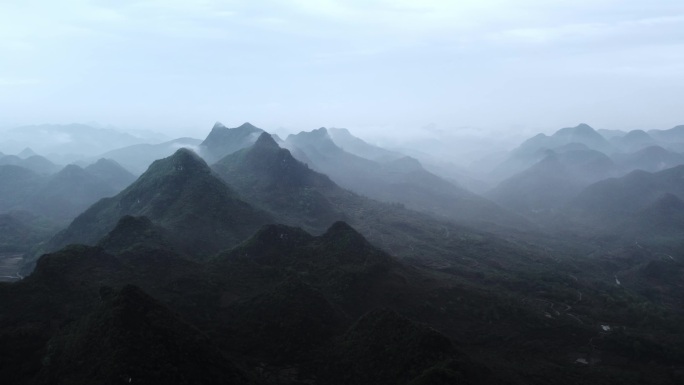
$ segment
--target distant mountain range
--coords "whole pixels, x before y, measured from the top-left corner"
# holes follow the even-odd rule
[[[133,180],[134,176],[126,171],[114,161],[103,159],[85,169],[75,165],[68,165],[52,175],[40,174],[24,167],[13,165],[0,165],[0,213],[16,210],[25,210],[59,223],[67,223],[93,203],[101,198],[114,195]]]
[[[53,155],[57,158],[72,155],[77,155],[82,157],[95,156],[117,148],[147,142],[149,139],[127,133],[110,128],[99,128],[82,124],[56,125],[44,124],[18,127],[2,131],[3,140],[0,144],[0,150],[7,153],[16,153],[28,147],[49,158]]]
[[[285,141],[247,123],[232,129],[217,123],[205,141],[181,139],[165,143],[125,146],[109,153],[117,156],[67,166],[53,173],[38,173],[15,163],[0,166],[0,263],[27,254],[27,268],[0,284],[0,379],[11,384],[169,383],[238,384],[547,384],[680,384],[684,378],[684,336],[681,279],[684,269],[684,165],[677,165],[679,152],[662,144],[653,132],[613,133],[607,139],[586,124],[530,139],[509,155],[509,174],[488,195],[496,204],[426,170],[417,159],[367,143],[343,129],[321,129],[290,136]],[[66,227],[48,239],[56,228],[48,217],[63,219],[89,201]],[[28,149],[13,157],[21,160],[39,156]]]

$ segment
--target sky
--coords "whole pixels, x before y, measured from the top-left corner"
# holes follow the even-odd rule
[[[583,122],[604,129],[665,129],[684,123],[684,3],[680,0],[451,0],[293,0],[289,1],[151,0],[90,1],[86,0],[4,0],[0,2],[0,126],[51,123],[91,122],[131,129],[149,129],[176,136],[204,137],[216,120],[233,127],[246,121],[275,132],[309,130],[321,127],[346,127],[365,137],[416,136],[434,134],[504,137],[551,131]]]

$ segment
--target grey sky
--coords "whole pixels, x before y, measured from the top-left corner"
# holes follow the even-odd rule
[[[450,1],[427,0],[361,1],[217,1],[146,0],[132,1],[42,0],[2,0],[0,10],[0,125],[97,121],[127,128],[148,128],[176,135],[182,133],[202,137],[217,119],[230,126],[246,121],[265,128],[311,129],[321,126],[347,127],[372,137],[391,131],[410,135],[432,122],[441,130],[478,135],[481,131],[500,133],[548,131],[585,121],[598,129],[668,128],[684,122],[684,1],[634,0],[488,0]]]

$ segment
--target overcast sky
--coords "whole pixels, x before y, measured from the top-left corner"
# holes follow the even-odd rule
[[[89,1],[85,0],[1,0],[0,5],[0,126],[43,123],[96,122],[127,128],[144,128],[203,137],[217,119],[230,127],[248,121],[266,129],[308,130],[322,126],[346,127],[371,136],[389,132],[414,133],[427,126],[451,132],[508,134],[517,132],[550,131],[582,122],[607,129],[668,128],[684,122],[684,0],[601,0],[427,0],[347,1],[301,0],[286,1],[138,0]]]

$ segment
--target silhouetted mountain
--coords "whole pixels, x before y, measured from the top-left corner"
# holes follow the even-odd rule
[[[659,202],[663,196],[668,197],[668,193],[680,198],[684,197],[684,166],[678,166],[655,173],[650,173],[643,171],[634,171],[620,178],[613,178],[598,182],[586,188],[574,199],[570,203],[567,209],[568,214],[577,221],[595,227],[599,227],[607,231],[613,231],[640,211],[647,210],[642,214],[648,216],[661,211],[657,208],[665,204],[672,203],[672,198]]]
[[[45,177],[23,167],[12,165],[0,165],[0,212],[6,212],[11,210],[24,209],[28,209],[28,201],[30,196],[43,185],[45,181]]]
[[[368,159],[380,162],[385,162],[395,160],[406,156],[397,152],[388,150],[368,143],[359,138],[352,135],[347,129],[341,128],[330,128],[327,131],[334,143],[344,150],[352,154]]]
[[[255,143],[258,138],[264,131],[254,126],[249,123],[245,123],[238,127],[234,128],[226,128],[222,123],[217,122],[212,129],[210,133],[200,145],[200,153],[209,163],[213,163],[227,155],[235,152],[239,150],[250,146]]]
[[[154,224],[151,220],[146,217],[136,217],[125,214],[118,222],[114,228],[96,244],[109,252],[116,253],[120,253],[133,246],[138,246],[142,244],[154,248],[165,248],[173,244],[169,235],[162,227]]]
[[[196,256],[205,256],[233,246],[253,233],[258,227],[271,220],[269,216],[255,209],[241,200],[220,180],[214,175],[204,161],[190,150],[180,149],[172,156],[154,162],[147,171],[130,186],[114,197],[101,200],[77,217],[66,230],[54,237],[47,250],[55,250],[69,243],[93,244],[114,228],[119,219],[125,215],[146,216],[154,223],[163,227],[173,235],[174,244],[184,251],[189,251]]]
[[[136,177],[114,160],[102,158],[96,162],[85,167],[85,171],[99,178],[107,183],[116,191],[121,191],[135,181]]]
[[[382,164],[351,154],[336,146],[324,127],[310,132],[302,132],[296,135],[290,135],[287,140],[288,145],[304,153],[312,168],[329,176],[334,181],[341,186],[362,195],[385,202],[395,202],[403,204],[410,208],[458,222],[484,226],[500,225],[505,226],[526,226],[525,221],[511,214],[489,201],[442,179],[424,169],[417,160],[407,157],[398,159]]]
[[[602,136],[592,128],[585,124],[581,124],[575,127],[571,127],[560,129],[550,136],[541,133],[527,140],[511,152],[508,157],[495,168],[491,172],[489,176],[496,181],[501,181],[526,169],[544,158],[548,150],[553,150],[556,152],[563,152],[576,149],[578,148],[566,147],[572,144],[572,146],[583,145],[592,150],[603,152],[609,151],[611,147],[610,143]]]
[[[632,130],[625,135],[618,138],[614,138],[611,142],[615,147],[625,152],[635,152],[650,146],[653,146],[657,142],[648,134],[642,130]]]
[[[120,290],[109,294],[106,289],[101,289],[102,303],[94,311],[73,324],[50,341],[50,348],[45,365],[38,376],[37,384],[54,384],[95,383],[101,384],[140,383],[160,384],[164,383],[239,384],[253,383],[249,377],[228,360],[201,332],[181,320],[173,313],[135,286],[125,286]]]
[[[654,202],[636,213],[632,220],[634,223],[633,227],[638,227],[638,233],[648,232],[651,236],[662,237],[674,237],[681,243],[681,235],[684,230],[684,200],[679,196],[669,193],[664,193]]]
[[[115,161],[136,175],[140,175],[156,160],[170,156],[180,148],[184,148],[197,149],[202,140],[190,138],[180,138],[158,144],[138,144],[112,150],[101,155],[100,158],[110,159]]]
[[[664,130],[649,130],[648,133],[653,138],[662,143],[684,143],[684,125],[680,125],[670,129]]]
[[[91,205],[102,198],[116,195],[116,190],[103,180],[93,175],[76,165],[68,165],[47,180],[46,184],[37,190],[32,198],[35,212],[62,222],[68,222]]]
[[[658,172],[676,166],[684,164],[684,155],[667,150],[659,146],[649,146],[633,153],[618,153],[611,156],[618,166],[623,174],[636,170],[641,170],[651,172]]]
[[[22,167],[14,166],[0,166],[0,213],[12,210],[24,210],[60,223],[68,222],[90,205],[103,197],[114,195],[116,191],[105,182],[75,165],[69,165],[52,176],[40,175]]]
[[[612,176],[615,172],[615,165],[607,156],[600,152],[592,150],[573,150],[560,153],[549,151],[547,156],[542,160],[528,169],[503,181],[494,189],[489,192],[487,196],[504,207],[528,215],[533,215],[561,208],[585,187],[594,182]]]
[[[272,212],[282,221],[294,225],[298,225],[314,231],[321,231],[337,220],[345,219],[344,215],[331,199],[337,196],[350,195],[332,182],[327,176],[312,171],[304,164],[293,158],[287,149],[281,149],[268,133],[262,133],[256,143],[251,147],[226,156],[212,167],[220,176],[252,204]]]
[[[571,176],[571,170],[559,160],[558,155],[552,153],[541,161],[528,169],[500,183],[497,187],[486,195],[503,206],[522,213],[531,214],[560,207],[581,190],[581,184]]]
[[[23,167],[33,171],[39,174],[43,174],[47,175],[52,174],[60,170],[61,167],[53,163],[44,157],[37,155],[33,155],[26,158],[22,158],[18,156],[10,155],[3,156],[0,156],[0,165],[13,165]]]
[[[605,138],[610,141],[615,138],[618,138],[626,135],[628,133],[625,131],[620,130],[602,129],[598,129],[597,132],[603,136]]]
[[[29,157],[38,155],[32,149],[28,147],[27,147],[17,154],[17,156],[24,159]]]

